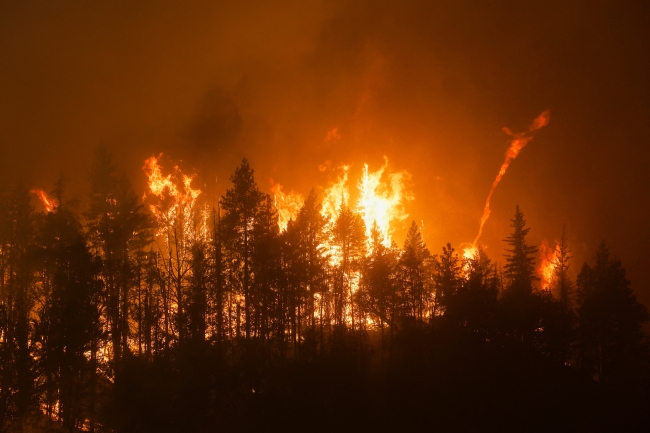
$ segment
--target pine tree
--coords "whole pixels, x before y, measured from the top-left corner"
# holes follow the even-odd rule
[[[336,299],[335,314],[337,325],[344,325],[344,312],[349,304],[352,330],[355,330],[355,314],[359,314],[355,309],[352,290],[358,276],[356,272],[360,264],[360,260],[365,254],[365,230],[362,218],[347,207],[343,207],[334,223],[331,234],[333,243],[336,247],[340,262],[337,268],[337,281],[335,285],[335,293]]]
[[[504,270],[505,275],[508,280],[508,290],[531,294],[533,287],[533,283],[537,278],[534,274],[535,265],[534,256],[537,252],[536,246],[529,246],[526,241],[526,237],[530,229],[526,227],[526,222],[523,214],[517,204],[514,217],[511,221],[512,233],[503,240],[510,248],[505,250],[509,253],[505,255],[506,263]]]
[[[237,285],[240,293],[244,296],[245,336],[248,341],[251,334],[251,298],[252,274],[253,230],[255,217],[264,198],[263,194],[258,188],[248,161],[244,158],[241,164],[230,179],[233,185],[226,193],[221,202],[225,214],[222,222],[228,250],[233,268],[231,282]]]
[[[371,252],[364,261],[360,293],[364,296],[364,300],[361,304],[363,309],[368,312],[375,322],[379,322],[381,334],[381,343],[382,361],[384,357],[384,330],[387,324],[392,338],[395,324],[395,319],[399,303],[397,288],[399,279],[397,271],[398,259],[394,249],[388,248],[383,245],[380,232],[375,223],[371,230]]]
[[[580,361],[582,368],[602,381],[616,380],[628,376],[634,376],[641,362],[647,362],[649,348],[643,342],[642,324],[649,320],[648,309],[643,305],[638,303],[620,261],[610,257],[609,249],[603,241],[596,252],[596,261],[593,267],[585,263],[577,279],[580,351]]]
[[[504,272],[506,279],[506,288],[501,299],[501,319],[504,333],[520,343],[534,347],[539,347],[542,343],[544,335],[540,333],[540,326],[544,319],[547,299],[542,294],[533,291],[533,282],[538,279],[534,274],[535,263],[534,256],[537,252],[537,247],[527,245],[526,237],[530,229],[526,227],[526,222],[523,214],[517,204],[514,217],[511,221],[512,233],[504,240],[510,248],[506,250]]]
[[[98,277],[100,262],[90,251],[80,223],[72,209],[63,199],[63,183],[61,179],[56,184],[55,194],[59,202],[53,211],[45,215],[39,231],[38,243],[41,247],[41,295],[44,300],[37,312],[38,318],[34,338],[38,345],[39,370],[42,378],[42,389],[47,415],[58,419],[72,432],[85,419],[94,420],[94,390],[92,386],[97,369],[94,363],[86,357],[86,352],[92,355],[96,348],[93,344],[100,338],[100,300],[102,284]]]
[[[440,256],[440,263],[436,277],[436,292],[435,297],[436,309],[439,308],[447,315],[447,311],[454,302],[454,297],[458,291],[461,285],[461,277],[462,271],[461,262],[453,247],[449,243],[443,248],[443,252]]]
[[[425,290],[425,285],[424,264],[430,253],[423,240],[421,234],[415,221],[413,221],[407,233],[401,257],[399,263],[400,272],[403,288],[402,288],[405,305],[407,309],[406,314],[422,323],[428,300],[428,294]]]
[[[322,246],[324,239],[323,229],[325,225],[325,218],[320,214],[315,191],[312,188],[298,215],[296,222],[296,227],[299,233],[299,259],[304,272],[302,276],[302,283],[306,288],[309,295],[308,311],[312,332],[315,333],[316,322],[315,317],[316,309],[315,300],[318,293],[322,293],[326,286],[325,282],[326,260],[322,251]]]
[[[102,276],[107,288],[107,317],[114,354],[114,363],[120,363],[123,354],[129,350],[128,340],[130,336],[129,323],[132,293],[140,280],[136,278],[143,265],[144,247],[151,242],[151,221],[145,213],[137,195],[133,191],[128,180],[117,176],[117,167],[113,161],[112,155],[105,144],[101,144],[95,151],[95,156],[90,171],[90,183],[89,206],[84,215],[87,223],[90,243],[97,254],[102,257]]]
[[[35,388],[35,372],[32,354],[33,329],[30,317],[36,297],[34,285],[34,259],[36,250],[34,240],[34,216],[30,201],[29,191],[19,182],[4,200],[1,207],[2,219],[0,224],[0,310],[3,336],[0,346],[1,359],[0,364],[0,405],[6,409],[0,417],[0,428],[4,425],[8,429],[8,421],[15,422],[19,429],[24,427],[29,416],[37,407]]]

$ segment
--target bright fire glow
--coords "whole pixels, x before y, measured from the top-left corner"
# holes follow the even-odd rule
[[[404,209],[404,202],[413,199],[412,195],[405,190],[405,180],[411,176],[406,172],[388,174],[388,183],[382,182],[382,176],[388,164],[387,157],[383,166],[375,172],[369,172],[368,165],[364,164],[363,174],[358,186],[360,195],[357,204],[356,210],[361,216],[365,223],[367,239],[370,243],[372,226],[376,223],[382,237],[382,242],[386,247],[390,247],[393,228],[390,223],[404,221],[408,216]]]
[[[476,258],[476,256],[478,253],[478,247],[477,247],[473,245],[469,245],[469,246],[464,248],[463,251],[463,257],[468,260],[472,260]]]
[[[555,248],[550,248],[546,239],[544,239],[541,244],[540,249],[540,257],[541,255],[540,266],[538,270],[541,280],[541,288],[544,290],[550,290],[555,273],[557,261],[560,253],[560,246],[557,240]]]
[[[331,224],[335,221],[339,214],[343,206],[347,206],[349,201],[350,195],[347,184],[348,180],[348,174],[349,166],[345,165],[339,168],[343,169],[343,174],[338,177],[337,181],[324,190],[323,198],[321,206],[321,213]]]
[[[143,169],[148,177],[149,195],[145,192],[143,200],[151,196],[157,198],[156,203],[149,205],[151,211],[159,222],[160,230],[174,226],[181,222],[183,234],[188,235],[194,234],[205,237],[207,233],[207,228],[205,222],[207,215],[206,209],[200,209],[197,205],[197,199],[202,190],[192,188],[191,184],[194,176],[184,175],[178,166],[174,167],[173,173],[163,176],[159,160],[162,154],[157,157],[153,156],[146,160]]]
[[[33,189],[29,191],[34,194],[38,197],[42,204],[46,212],[49,213],[53,211],[56,205],[56,200],[48,196],[43,190],[39,189]]]
[[[370,171],[367,164],[364,164],[362,176],[358,183],[359,196],[353,211],[359,214],[365,223],[365,232],[369,243],[373,224],[376,223],[382,236],[382,243],[389,248],[391,242],[391,237],[397,223],[405,220],[408,216],[404,208],[405,203],[414,199],[413,195],[406,189],[406,182],[411,178],[407,171],[385,174],[388,164],[387,157],[385,163],[380,169],[374,172]],[[328,220],[328,224],[333,224],[340,214],[342,208],[350,205],[350,191],[348,186],[349,174],[349,166],[345,165],[340,167],[343,172],[336,181],[324,190],[320,213]]]
[[[304,203],[304,197],[300,194],[292,191],[288,193],[283,193],[281,184],[276,184],[271,188],[274,198],[275,206],[278,213],[278,224],[281,232],[287,230],[288,222],[291,220],[295,221],[298,215],[298,214]]]

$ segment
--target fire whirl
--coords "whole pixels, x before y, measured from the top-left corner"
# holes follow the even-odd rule
[[[505,154],[505,159],[493,183],[489,192],[481,219],[478,234],[472,243],[471,247],[465,248],[464,253],[464,257],[469,258],[473,257],[476,253],[479,240],[482,234],[483,228],[491,213],[490,206],[490,200],[497,186],[506,172],[510,164],[518,155],[523,148],[531,141],[533,137],[532,133],[542,128],[548,124],[550,120],[550,110],[546,110],[537,117],[528,128],[527,132],[518,133],[514,133],[508,128],[504,126],[503,131],[507,134],[514,138]]]

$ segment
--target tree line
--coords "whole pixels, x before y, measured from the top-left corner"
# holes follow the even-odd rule
[[[0,428],[4,431],[26,431],[30,425],[71,431],[211,431],[209,426],[256,427],[252,415],[290,422],[277,402],[290,402],[305,413],[349,414],[347,405],[332,407],[334,399],[368,398],[369,378],[380,377],[394,396],[396,383],[407,383],[414,391],[423,383],[437,383],[439,393],[456,386],[445,385],[433,370],[470,374],[455,362],[478,356],[481,370],[493,360],[502,367],[484,370],[477,382],[518,358],[524,365],[543,365],[544,374],[555,378],[567,374],[584,384],[647,386],[648,346],[642,327],[648,320],[648,310],[636,300],[622,264],[601,243],[591,264],[585,262],[574,281],[570,276],[571,252],[564,232],[555,259],[551,290],[539,290],[535,270],[536,248],[527,242],[528,228],[522,211],[516,206],[502,268],[479,249],[473,258],[462,258],[449,243],[432,255],[413,221],[403,246],[385,246],[376,226],[367,240],[364,223],[356,212],[344,206],[332,222],[321,215],[318,195],[312,190],[295,220],[281,233],[273,200],[258,188],[246,158],[231,176],[232,185],[212,210],[161,199],[147,210],[127,179],[120,176],[107,146],[98,147],[90,171],[90,190],[85,208],[66,199],[64,178],[58,179],[51,194],[56,203],[50,212],[34,212],[28,187],[19,183],[0,198]],[[378,407],[391,400],[387,393],[373,404]],[[302,396],[320,408],[303,407]],[[331,379],[331,383],[319,383],[315,376]],[[404,377],[419,371],[417,380]],[[495,393],[495,386],[479,393]]]

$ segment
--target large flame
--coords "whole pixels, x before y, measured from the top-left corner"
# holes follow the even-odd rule
[[[282,191],[282,185],[278,183],[271,188],[274,198],[275,206],[278,213],[278,225],[281,231],[286,231],[288,224],[290,220],[296,221],[298,214],[304,203],[304,197],[299,193],[293,191],[286,193]]]
[[[514,137],[505,155],[505,159],[501,166],[498,174],[493,182],[486,201],[483,214],[480,221],[480,225],[478,233],[472,244],[475,249],[481,236],[484,225],[490,215],[490,200],[497,186],[511,163],[518,155],[523,148],[532,140],[533,136],[531,133],[540,129],[548,124],[550,120],[550,110],[546,110],[537,117],[528,128],[527,132],[519,133],[514,133],[509,129],[505,127],[502,130],[512,137]],[[467,249],[464,255],[471,254]]]
[[[195,176],[183,174],[178,166],[174,166],[173,172],[164,177],[159,162],[161,154],[153,156],[146,160],[143,169],[148,177],[148,185],[149,193],[145,192],[143,201],[152,196],[158,200],[149,204],[149,208],[160,224],[159,231],[181,221],[183,233],[187,235],[191,233],[203,237],[207,236],[207,227],[205,223],[207,216],[207,210],[198,208],[197,200],[202,190],[192,188],[191,183]]]
[[[478,253],[478,247],[474,245],[470,244],[470,245],[463,248],[463,258],[468,259],[466,260],[471,260],[475,259]]]
[[[560,244],[555,240],[556,245],[555,248],[550,248],[548,242],[545,238],[542,242],[539,250],[541,258],[540,262],[540,266],[538,270],[541,280],[541,288],[544,290],[550,290],[557,265],[557,261],[560,254]]]
[[[48,196],[43,190],[39,189],[33,189],[29,191],[34,194],[38,197],[42,204],[46,212],[49,213],[53,211],[57,204],[56,200]]]
[[[361,216],[365,223],[367,237],[370,242],[372,226],[376,224],[382,236],[382,242],[386,247],[390,247],[392,233],[394,229],[392,223],[405,220],[408,216],[404,209],[404,202],[414,198],[405,188],[405,180],[411,176],[406,172],[392,173],[388,175],[388,183],[382,181],[383,174],[389,162],[385,156],[385,164],[378,170],[372,173],[368,169],[368,165],[364,164],[362,179],[358,183],[359,195],[356,210]]]
[[[349,166],[344,165],[339,168],[343,171],[343,174],[339,176],[336,182],[332,184],[324,190],[322,203],[321,206],[321,214],[327,219],[329,223],[333,223],[340,213],[340,211],[343,207],[348,206],[350,195],[347,184],[348,180],[348,174]]]
[[[376,224],[382,236],[382,242],[387,248],[391,245],[395,224],[405,220],[409,216],[404,207],[407,201],[413,200],[413,195],[406,189],[406,184],[410,177],[409,173],[405,171],[385,174],[388,164],[388,159],[384,156],[384,165],[375,172],[369,170],[368,164],[364,164],[361,178],[357,184],[359,195],[353,211],[359,214],[365,223],[365,232],[369,243],[370,242],[372,226]],[[337,219],[342,208],[350,205],[350,192],[348,184],[350,166],[344,165],[340,168],[343,172],[334,183],[324,189],[321,207],[321,213],[327,220],[330,225]]]

